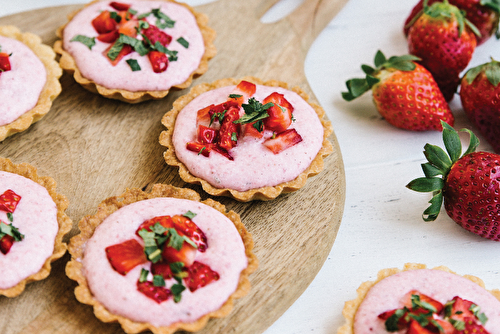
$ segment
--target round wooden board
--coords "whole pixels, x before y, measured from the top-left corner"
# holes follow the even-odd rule
[[[73,221],[73,229],[65,240],[78,233],[77,223],[85,215],[95,213],[96,207],[103,199],[123,193],[126,188],[138,187],[148,191],[154,183],[166,183],[181,187],[189,187],[199,192],[203,198],[208,198],[200,187],[185,184],[178,176],[177,169],[167,166],[162,158],[164,149],[157,141],[164,128],[160,122],[163,115],[170,110],[174,100],[188,90],[173,92],[164,99],[132,105],[103,98],[85,90],[65,73],[61,79],[63,90],[47,116],[26,131],[8,138],[0,144],[0,156],[9,158],[16,163],[27,162],[38,168],[39,174],[53,177],[58,182],[57,191],[68,197],[70,204],[67,213]],[[345,195],[345,183],[342,159],[336,138],[333,134],[330,138],[335,150],[325,161],[325,170],[309,180],[305,187],[294,193],[283,195],[272,201],[241,203],[228,198],[214,198],[239,214],[255,240],[255,251],[260,263],[258,270],[251,276],[252,290],[246,297],[236,300],[233,312],[224,319],[212,319],[200,333],[262,333],[301,295],[320,269],[331,249],[341,221]],[[302,66],[306,49],[289,58],[287,67],[276,63],[280,58],[277,52],[291,49],[298,44],[306,45],[317,32],[309,36],[296,36],[288,21],[277,25],[265,26],[255,19],[247,19],[252,6],[243,1],[224,0],[196,8],[210,16],[210,26],[218,32],[216,43],[218,54],[209,64],[209,71],[192,83],[210,82],[225,77],[257,76],[265,80],[276,79],[298,85],[311,94]],[[55,262],[50,276],[45,280],[28,285],[24,293],[15,298],[0,297],[0,332],[4,334],[18,333],[123,333],[119,325],[102,323],[94,317],[91,307],[78,303],[73,293],[76,284],[65,275],[64,269],[69,257],[67,253],[63,258]],[[0,25],[14,24],[23,31],[29,31],[40,35],[45,43],[52,46],[56,39],[55,30],[66,22],[67,15],[81,6],[64,6],[33,11],[0,18]],[[250,54],[240,52],[246,45],[253,44],[255,39],[261,46],[258,61]],[[229,23],[224,19],[230,12],[234,19]],[[243,40],[240,35],[242,31],[246,34]],[[342,6],[340,0],[335,12]]]

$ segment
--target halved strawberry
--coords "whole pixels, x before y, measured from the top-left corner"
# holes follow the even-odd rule
[[[279,133],[285,131],[291,125],[292,121],[292,113],[294,109],[292,105],[285,99],[284,95],[274,92],[264,99],[262,103],[264,105],[271,102],[275,105],[266,110],[269,116],[263,120],[266,129]]]
[[[168,67],[168,58],[166,54],[159,51],[151,51],[148,53],[148,57],[152,66],[154,72],[157,73],[161,73],[165,71]]]
[[[302,137],[298,134],[296,130],[292,128],[282,132],[277,135],[273,138],[267,139],[269,140],[264,141],[263,145],[269,149],[275,154],[277,154],[288,148],[293,146],[302,141]]]
[[[10,189],[5,191],[1,196],[0,194],[0,210],[12,213],[14,212],[18,204],[21,199],[21,196],[17,195],[13,190]]]
[[[112,31],[116,29],[117,25],[117,24],[116,20],[112,18],[109,11],[105,10],[104,9],[97,17],[92,20],[92,24],[96,31],[100,34],[107,33]]]
[[[463,299],[455,295],[451,302],[447,303],[445,313],[445,315],[454,320],[464,321],[465,318],[474,318],[475,320],[475,316],[470,309],[473,304],[473,302]]]
[[[0,250],[3,254],[7,254],[10,250],[15,240],[14,237],[11,236],[7,234],[0,239]]]
[[[9,57],[9,54],[1,52],[0,55],[0,75],[1,73],[1,72],[10,71],[11,69],[11,65]]]
[[[197,140],[199,143],[206,144],[210,144],[216,141],[218,132],[214,129],[207,127],[203,125],[199,125],[198,128]]]
[[[153,275],[161,275],[165,280],[173,277],[173,275],[172,271],[170,267],[170,264],[164,261],[158,261],[160,262],[152,263],[151,266],[151,271]]]
[[[176,230],[181,232],[197,245],[199,251],[204,253],[208,246],[207,239],[204,233],[192,220],[185,216],[180,215],[176,215],[172,217],[174,222]]]
[[[157,26],[151,25],[146,29],[143,29],[142,32],[150,42],[153,47],[157,41],[158,42],[165,47],[169,45],[172,39],[172,37],[163,31],[158,28]]]
[[[97,39],[102,42],[107,43],[113,43],[118,39],[119,35],[119,34],[118,30],[113,30],[113,31],[106,33],[101,34],[97,36]]]
[[[118,2],[111,2],[110,5],[112,7],[116,10],[119,11],[128,11],[128,9],[132,6],[129,4],[122,3]]]
[[[232,92],[231,95],[242,95],[239,97],[230,97],[230,100],[238,103],[240,106],[245,102],[253,95],[255,94],[256,90],[256,85],[250,82],[242,80],[235,88]]]
[[[438,314],[444,309],[444,305],[438,301],[424,294],[423,294],[416,290],[412,290],[406,294],[403,298],[403,304],[415,314],[427,313],[431,311]]]
[[[210,283],[219,279],[219,274],[211,269],[208,265],[195,261],[191,266],[187,267],[187,271],[188,275],[184,280],[185,283],[191,292],[193,292],[199,288],[203,287]]]
[[[111,45],[103,52],[104,56],[108,59],[113,66],[115,66],[122,58],[131,53],[132,53],[133,49],[130,45],[126,44],[124,44],[122,49],[120,51],[115,59],[113,60],[109,58],[108,53],[109,52],[113,45]]]
[[[141,282],[137,281],[137,287],[138,291],[139,291],[159,304],[167,300],[172,296],[172,294],[170,290],[164,287],[156,286],[154,286],[153,282],[147,281]]]
[[[435,333],[429,330],[422,327],[416,320],[412,319],[408,328],[408,331],[405,333],[408,334],[435,334]]]
[[[131,270],[138,265],[145,263],[148,261],[144,252],[144,247],[135,239],[131,239],[124,242],[110,246],[106,247],[105,249],[108,260],[115,271],[116,271],[122,275],[125,275]]]

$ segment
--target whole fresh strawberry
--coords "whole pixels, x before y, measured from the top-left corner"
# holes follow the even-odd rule
[[[488,142],[492,145],[495,152],[500,153],[500,63],[494,60],[490,62],[471,69],[466,73],[461,82],[460,95],[463,108],[468,117],[476,126]]]
[[[429,203],[431,204],[424,212],[423,217],[424,221],[434,221],[437,217],[444,199],[445,211],[455,222],[465,229],[482,237],[500,242],[500,231],[498,227],[500,220],[497,207],[500,203],[498,193],[500,189],[500,155],[487,152],[474,152],[480,140],[469,130],[465,129],[470,135],[470,142],[467,150],[461,157],[461,143],[457,132],[450,125],[443,123],[443,139],[448,155],[444,150],[437,146],[426,144],[424,148],[424,153],[428,162],[421,165],[425,175],[412,181],[406,186],[410,189],[421,192],[432,192],[433,196]]]
[[[427,5],[427,0],[424,0],[424,8],[420,16],[418,17],[410,28],[408,34],[408,41],[409,53],[422,59],[420,63],[431,72],[446,100],[450,101],[453,97],[456,91],[460,81],[460,74],[466,67],[471,59],[477,43],[474,32],[478,33],[477,28],[468,21],[457,7],[449,4],[447,0],[443,2],[436,2],[430,6]]]
[[[480,35],[476,35],[477,45],[482,44],[498,31],[498,27],[500,14],[500,0],[448,0],[450,4],[455,6],[464,11],[467,19],[475,25],[480,33]],[[423,0],[420,0],[415,6],[405,21],[404,30],[405,35],[407,36],[409,29],[414,22],[416,18],[420,15],[423,10]],[[438,2],[440,0],[429,0],[428,5]]]
[[[360,96],[371,89],[374,102],[379,113],[391,124],[399,128],[416,131],[435,130],[441,131],[442,127],[440,121],[453,125],[454,119],[449,107],[432,76],[424,67],[414,62],[420,59],[412,55],[396,56],[386,59],[382,52],[378,51],[374,60],[376,68],[365,65],[361,67],[367,77],[348,80],[346,84],[348,92],[343,92],[342,96],[345,100],[350,101]]]

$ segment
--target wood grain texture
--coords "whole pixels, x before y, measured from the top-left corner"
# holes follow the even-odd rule
[[[8,138],[0,144],[0,156],[12,159],[14,163],[27,162],[37,167],[40,175],[49,175],[58,182],[58,191],[68,197],[70,205],[67,213],[73,221],[73,229],[65,240],[77,233],[77,222],[85,215],[94,213],[98,204],[105,198],[121,194],[128,186],[149,190],[154,183],[165,183],[192,188],[206,198],[200,187],[185,184],[179,177],[175,168],[167,166],[163,159],[163,147],[158,144],[159,135],[164,129],[160,122],[163,115],[171,109],[173,101],[188,90],[172,92],[165,99],[133,105],[103,98],[82,88],[66,73],[61,79],[63,90],[46,117],[26,131]],[[237,212],[255,240],[255,251],[260,263],[259,269],[251,277],[252,289],[249,295],[236,301],[234,311],[227,318],[211,320],[200,333],[262,333],[301,295],[320,269],[331,249],[341,221],[345,196],[345,183],[342,159],[336,138],[331,135],[334,151],[326,160],[323,172],[309,180],[305,187],[294,193],[283,195],[272,201],[241,203],[228,198],[215,198],[229,209]],[[209,15],[209,25],[217,31],[216,46],[219,54],[209,63],[209,71],[192,83],[210,82],[225,77],[257,76],[264,80],[275,79],[299,86],[312,96],[304,74],[303,63],[308,46],[347,0],[306,0],[299,9],[287,18],[273,24],[261,24],[258,18],[276,1],[240,1],[222,0],[195,8]],[[76,284],[65,276],[64,268],[68,259],[67,255],[54,263],[51,275],[46,280],[28,285],[25,292],[17,298],[0,297],[0,332],[4,334],[21,333],[123,333],[119,325],[102,323],[93,316],[91,307],[78,303],[72,293]],[[66,16],[81,6],[62,6],[0,18],[0,25],[14,24],[23,31],[30,31],[40,35],[46,44],[53,45],[56,39],[55,30],[66,22]]]

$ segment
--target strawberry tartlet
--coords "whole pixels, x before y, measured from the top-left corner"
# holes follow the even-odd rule
[[[473,276],[460,276],[445,267],[439,267],[432,269],[427,269],[425,265],[417,264],[406,264],[403,270],[393,269],[387,269],[379,272],[377,281],[363,283],[358,290],[358,298],[346,303],[343,314],[347,321],[338,331],[338,334],[349,334],[420,333],[424,334],[431,333],[453,334],[468,333],[483,333],[496,334],[500,333],[500,290],[489,291],[485,289],[483,281]]]
[[[31,33],[23,33],[17,28],[13,26],[0,26],[0,108],[2,112],[0,116],[0,140],[19,132],[26,130],[30,125],[39,120],[49,112],[53,101],[61,93],[61,86],[59,82],[62,71],[55,59],[55,53],[50,47],[41,43],[41,38]]]
[[[254,242],[235,212],[226,213],[223,205],[211,200],[200,202],[200,196],[192,190],[177,188],[167,185],[154,185],[150,194],[137,189],[127,190],[122,196],[110,198],[101,203],[96,215],[83,218],[79,225],[81,233],[71,239],[69,248],[72,258],[66,269],[68,276],[80,283],[74,292],[80,302],[94,306],[95,315],[104,322],[119,321],[126,333],[135,333],[146,330],[156,333],[172,333],[178,330],[196,331],[204,327],[210,317],[225,317],[232,309],[233,299],[242,297],[248,293],[250,286],[248,275],[256,269],[257,261],[252,251]]]
[[[305,185],[308,177],[318,174],[323,168],[323,159],[333,151],[332,145],[327,138],[333,131],[330,122],[324,119],[324,110],[319,106],[309,102],[306,94],[298,88],[289,89],[285,83],[274,81],[264,82],[255,78],[245,78],[241,80],[231,79],[223,79],[210,84],[202,84],[195,87],[189,93],[175,101],[172,110],[163,116],[162,123],[168,128],[160,135],[160,144],[168,148],[163,157],[170,166],[178,166],[181,178],[188,183],[200,183],[204,190],[212,195],[230,196],[240,201],[275,199],[279,194],[298,190]]]
[[[13,164],[10,160],[0,158],[0,267],[2,271],[0,278],[0,294],[9,297],[18,296],[24,289],[27,282],[45,279],[49,275],[51,268],[51,262],[63,256],[66,250],[66,244],[62,242],[62,237],[71,230],[72,223],[65,213],[68,203],[65,197],[56,193],[54,180],[48,177],[39,177],[35,168],[27,164]]]
[[[208,19],[205,14],[197,13],[188,5],[171,0],[158,0],[154,1],[127,1],[123,2],[105,1],[94,1],[69,17],[69,22],[58,30],[57,35],[62,39],[55,43],[54,48],[61,56],[61,67],[74,75],[75,80],[85,88],[106,97],[134,103],[150,99],[157,99],[165,97],[171,88],[183,89],[190,85],[193,78],[207,72],[208,60],[215,56],[216,51],[213,42],[216,32],[207,26]]]

